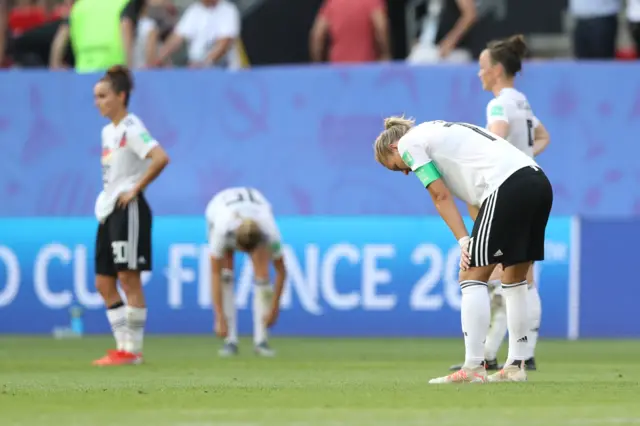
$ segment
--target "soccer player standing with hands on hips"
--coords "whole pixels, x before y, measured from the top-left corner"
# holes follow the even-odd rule
[[[280,302],[286,276],[286,270],[283,258],[280,233],[272,213],[271,205],[261,193],[254,188],[238,187],[225,189],[214,196],[207,206],[205,215],[207,221],[211,260],[212,290],[216,335],[225,338],[225,344],[219,352],[219,356],[230,356],[238,354],[237,314],[234,293],[234,254],[235,250],[247,253],[251,258],[255,280],[253,303],[254,347],[256,354],[263,356],[274,356],[275,352],[269,347],[267,329],[275,324],[279,315]],[[276,273],[274,289],[270,286],[269,269],[272,262]]]
[[[526,381],[527,377],[523,362],[528,357],[528,288],[526,276],[533,261],[543,260],[545,232],[552,205],[553,195],[550,182],[534,160],[497,135],[470,124],[439,121],[426,122],[414,127],[414,121],[393,117],[385,120],[385,129],[374,142],[375,159],[389,169],[407,174],[413,171],[428,191],[439,213],[451,230],[460,245],[461,324],[465,342],[465,361],[461,369],[449,375],[429,380],[431,384],[470,382]],[[509,336],[509,352],[504,368],[488,377],[484,365],[484,342],[490,325],[490,302],[487,283],[497,263],[503,264],[502,289],[506,305]],[[479,212],[470,237],[452,195],[473,206],[479,206]]]
[[[522,60],[527,53],[527,47],[522,35],[517,35],[504,40],[490,42],[481,54],[479,60],[479,77],[485,90],[493,92],[495,98],[488,103],[486,110],[488,130],[506,140],[530,157],[534,157],[541,153],[548,146],[550,139],[547,131],[534,114],[525,95],[513,87],[516,74],[522,70]],[[499,348],[507,333],[506,315],[500,285],[501,266],[497,266],[489,280],[489,287],[492,291],[492,322],[485,346],[486,369],[495,370],[500,368],[496,359]],[[527,273],[527,281],[529,285],[528,302],[530,329],[528,336],[529,354],[524,366],[532,371],[536,369],[534,354],[541,320],[541,303],[537,287],[533,277],[533,265]],[[475,221],[478,214],[478,207],[468,205],[471,216]],[[452,366],[453,371],[459,369],[459,366]]]
[[[107,307],[107,314],[118,348],[110,351],[103,357],[95,361],[93,365],[110,365],[138,364],[142,362],[143,337],[147,314],[141,279],[141,271],[150,271],[152,266],[152,246],[151,242],[152,214],[143,192],[151,182],[155,180],[169,162],[166,152],[149,133],[140,119],[127,111],[134,82],[127,67],[115,66],[110,68],[94,88],[95,102],[101,114],[112,122],[102,129],[102,146],[103,190],[97,198],[95,211],[99,224],[96,241],[95,258],[96,286]],[[123,301],[118,291],[117,280],[126,296],[127,306]]]

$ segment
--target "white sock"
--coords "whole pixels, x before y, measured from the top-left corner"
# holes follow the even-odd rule
[[[257,345],[267,341],[268,335],[265,319],[268,313],[268,309],[270,309],[270,302],[269,297],[272,293],[271,287],[269,281],[260,280],[256,280],[256,284],[254,288],[253,305],[254,340],[254,344]]]
[[[465,361],[464,366],[474,368],[482,364],[484,360],[484,345],[490,322],[490,300],[486,283],[472,280],[465,280],[460,283],[462,293],[461,306],[461,320],[465,343]]]
[[[506,310],[502,307],[494,310],[492,317],[491,326],[488,333],[485,345],[485,359],[490,360],[496,360],[498,352],[503,341],[507,334],[507,319]]]
[[[125,350],[125,346],[128,336],[127,315],[126,306],[123,305],[113,309],[107,309],[106,313],[116,342],[117,350],[121,351]]]
[[[127,320],[129,332],[129,337],[125,346],[125,351],[135,354],[141,354],[143,350],[144,329],[147,317],[147,309],[129,306],[127,306]]]
[[[528,317],[530,330],[528,336],[529,341],[528,346],[529,351],[528,354],[528,358],[531,358],[535,356],[535,350],[538,338],[538,335],[541,322],[541,301],[536,284],[532,284],[529,288],[528,293]]]
[[[509,335],[509,344],[507,362],[505,365],[509,365],[516,361],[521,361],[526,359],[528,354],[528,332],[529,328],[527,303],[528,293],[527,281],[522,282],[511,284],[502,284],[502,289],[506,307],[508,329]]]
[[[227,321],[228,331],[228,335],[224,342],[238,344],[237,316],[237,311],[235,303],[234,286],[234,278],[233,271],[228,269],[222,269],[222,286],[223,310]]]
[[[502,343],[507,334],[507,321],[505,305],[502,295],[502,290],[500,280],[489,281],[489,288],[493,290],[490,295],[491,303],[491,324],[488,332],[484,350],[486,360],[495,360]]]

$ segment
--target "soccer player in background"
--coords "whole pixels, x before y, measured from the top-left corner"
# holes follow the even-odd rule
[[[525,381],[528,377],[523,365],[528,356],[528,287],[526,276],[533,262],[544,258],[545,231],[551,209],[553,195],[551,186],[546,176],[534,160],[497,135],[470,124],[439,121],[427,122],[414,127],[414,121],[393,117],[385,120],[385,129],[374,142],[375,159],[389,169],[407,174],[413,171],[428,191],[439,213],[451,230],[461,247],[460,271],[461,301],[461,321],[465,344],[465,361],[461,369],[447,376],[432,379],[429,383],[437,383]],[[484,364],[484,342],[490,325],[490,302],[487,283],[497,263],[501,263],[504,268],[501,284],[506,307],[509,336],[509,352],[504,368],[488,377]],[[454,195],[473,206],[479,206],[479,211],[470,237],[452,196]]]
[[[522,70],[522,60],[527,53],[527,47],[522,35],[517,35],[505,40],[491,42],[481,54],[479,60],[479,77],[485,90],[492,92],[496,96],[487,104],[486,113],[488,130],[506,140],[530,157],[534,157],[541,153],[548,146],[550,138],[546,129],[533,113],[526,96],[514,88],[515,75]],[[489,280],[492,302],[492,322],[485,346],[485,355],[487,370],[500,370],[496,358],[501,344],[507,333],[506,315],[500,285],[500,276],[503,269],[498,265]],[[535,351],[541,319],[541,303],[537,287],[533,277],[533,264],[527,274],[527,281],[529,285],[528,298],[530,329],[528,336],[529,354],[525,363],[526,369],[536,370]],[[478,208],[470,205],[469,210],[471,217],[475,220],[478,214]],[[457,371],[462,365],[454,365],[450,368]]]
[[[143,338],[147,312],[141,280],[141,271],[150,271],[152,266],[152,213],[144,195],[146,187],[155,180],[169,162],[167,154],[147,130],[139,118],[127,111],[133,85],[133,81],[129,70],[123,66],[114,66],[109,69],[94,87],[95,102],[101,114],[111,122],[102,129],[102,165],[104,189],[97,198],[95,212],[99,223],[96,240],[95,257],[96,286],[107,307],[107,316],[116,341],[117,350],[111,350],[103,357],[94,361],[95,366],[137,364],[142,363]],[[127,304],[123,302],[117,286],[118,281],[126,296]]]
[[[267,329],[275,324],[279,315],[280,301],[286,276],[286,270],[283,258],[280,233],[272,213],[271,205],[261,193],[253,188],[238,187],[225,189],[214,196],[207,206],[205,215],[207,220],[211,260],[212,287],[215,327],[216,335],[225,338],[225,343],[219,352],[219,356],[230,356],[238,354],[237,312],[234,295],[234,251],[246,252],[251,258],[255,280],[253,303],[254,349],[257,355],[274,357],[275,353],[269,345]],[[271,287],[269,269],[272,262],[276,273],[274,289]]]

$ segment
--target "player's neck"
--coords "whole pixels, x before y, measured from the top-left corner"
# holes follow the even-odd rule
[[[113,126],[118,126],[121,121],[128,115],[128,110],[124,109],[115,114],[111,117],[110,116]]]
[[[503,89],[508,88],[514,88],[513,80],[511,79],[509,80],[502,80],[495,83],[492,89],[492,91],[495,97],[497,97]]]

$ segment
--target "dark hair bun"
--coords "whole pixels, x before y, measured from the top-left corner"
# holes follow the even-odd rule
[[[128,91],[131,91],[134,87],[132,75],[130,71],[126,66],[120,65],[114,65],[107,70],[106,75],[113,81],[126,82],[126,85],[128,85]]]
[[[509,49],[517,56],[521,59],[525,58],[528,53],[528,48],[526,44],[524,36],[522,34],[518,34],[511,37],[506,40],[506,44]]]

